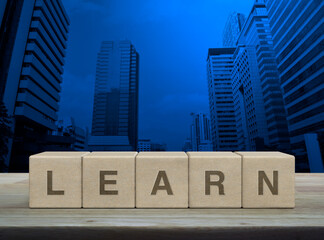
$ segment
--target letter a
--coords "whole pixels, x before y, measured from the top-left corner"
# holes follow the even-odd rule
[[[159,172],[156,179],[155,183],[152,190],[151,195],[156,195],[157,191],[160,190],[166,190],[168,195],[173,195],[173,193],[167,176],[165,171],[159,171]],[[164,185],[160,185],[160,183],[163,178]]]

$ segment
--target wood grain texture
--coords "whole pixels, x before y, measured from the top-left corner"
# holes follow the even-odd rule
[[[248,237],[252,239],[258,239],[261,235],[264,240],[283,236],[287,239],[321,239],[324,233],[324,174],[296,174],[296,208],[292,209],[28,209],[28,174],[0,174],[0,239],[13,239],[21,237],[30,238],[41,238],[45,235],[47,239],[75,237],[79,239],[90,238],[91,234],[107,239],[127,239],[129,233],[133,239],[161,239],[165,238],[172,239],[215,239],[216,235],[225,239],[242,239]],[[268,239],[266,233],[270,233]]]

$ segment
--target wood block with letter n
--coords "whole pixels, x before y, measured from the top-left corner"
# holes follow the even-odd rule
[[[83,158],[83,208],[135,208],[135,157],[138,152],[93,152]]]
[[[242,156],[242,186],[243,190],[242,199],[242,204],[243,208],[295,208],[295,160],[294,156],[279,152],[235,152]]]
[[[140,152],[136,157],[136,208],[188,208],[188,156],[183,152]]]
[[[29,196],[30,199],[29,204],[30,208],[81,208],[81,204],[82,198],[81,194],[82,186],[81,187],[82,179],[81,173],[82,171],[82,167],[81,165],[82,157],[89,153],[86,152],[44,152],[30,156],[29,165],[29,179],[30,183]]]
[[[241,169],[242,171],[241,162],[241,156],[238,155],[231,152],[187,152],[189,159],[189,208],[241,208]]]

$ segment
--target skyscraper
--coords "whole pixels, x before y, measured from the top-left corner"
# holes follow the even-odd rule
[[[234,12],[230,14],[228,18],[225,26],[223,30],[223,46],[226,47],[235,47],[239,36],[242,29],[245,21],[246,19],[244,14]]]
[[[266,9],[264,3],[256,1],[246,21],[238,40],[238,48],[235,57],[233,77],[234,94],[242,93],[241,99],[238,95],[235,96],[235,102],[239,99],[243,100],[244,104],[240,108],[242,112],[241,116],[245,115],[246,119],[237,124],[247,127],[245,131],[248,137],[251,150],[256,149],[265,148],[264,144],[272,150],[277,150],[288,151],[290,150],[287,124],[282,95],[281,93],[279,79],[272,42],[272,38]]]
[[[138,85],[139,55],[130,41],[104,41],[98,54],[97,61],[94,102],[92,126],[92,135],[89,141],[89,145],[93,150],[97,149],[102,150],[136,150],[137,146],[138,124]],[[101,147],[98,139],[101,139]]]
[[[314,150],[311,147],[318,143],[315,137],[314,142],[309,142],[305,141],[307,134],[312,133],[316,135],[323,134],[324,130],[324,86],[323,82],[324,76],[324,44],[323,25],[324,1],[311,0],[307,1],[299,0],[294,1],[290,0],[266,0],[266,4],[270,21],[271,30],[273,37],[273,43],[277,61],[282,91],[286,110],[292,150],[296,156],[297,163],[307,165],[307,159]],[[322,157],[324,154],[324,149],[322,149]],[[317,159],[321,158],[319,153]],[[307,144],[310,148],[306,148]]]
[[[257,150],[257,141],[263,141],[267,146],[269,143],[269,136],[266,121],[265,111],[262,92],[259,72],[256,55],[256,51],[254,46],[239,46],[234,53],[234,65],[232,75],[232,84],[234,100],[234,107],[236,122],[238,145],[239,150]]]
[[[57,116],[59,95],[61,88],[63,69],[67,38],[68,29],[70,22],[63,5],[60,0],[45,1],[46,0],[28,0],[16,1],[2,0],[0,6],[1,35],[0,42],[0,98],[4,102],[9,114],[14,117],[13,125],[14,135],[13,139],[10,143],[11,156],[7,157],[12,159],[8,163],[10,171],[24,171],[28,170],[28,156],[42,150],[41,146],[46,141],[46,137],[50,132],[56,128],[55,123]]]
[[[230,151],[238,149],[237,142],[237,137],[236,124],[234,110],[233,94],[231,82],[231,78],[233,67],[233,55],[236,48],[210,48],[208,52],[207,63],[208,90],[209,94],[209,102],[211,121],[211,133],[213,145],[213,149],[219,151]]]
[[[190,132],[191,132],[190,136],[192,148],[193,151],[212,151],[212,143],[210,127],[210,120],[207,114],[201,113],[195,113],[197,114],[192,113],[192,123],[190,127]]]

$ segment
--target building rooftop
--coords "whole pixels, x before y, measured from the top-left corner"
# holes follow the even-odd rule
[[[234,53],[236,48],[225,47],[223,48],[209,48],[208,50],[208,54],[207,61],[209,58],[209,56],[221,55],[226,54],[232,54]]]

